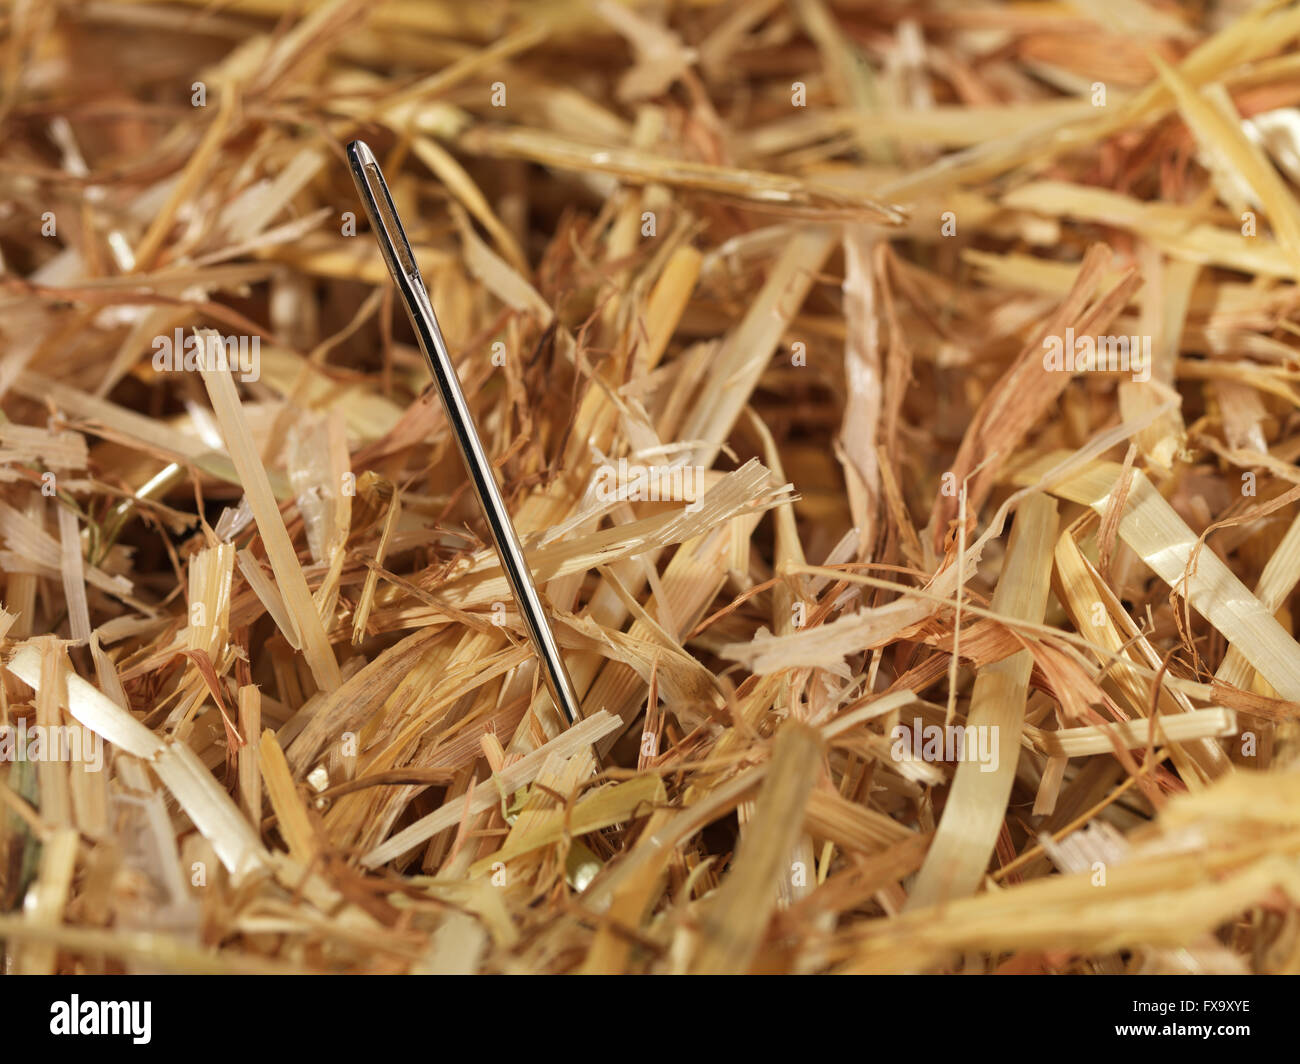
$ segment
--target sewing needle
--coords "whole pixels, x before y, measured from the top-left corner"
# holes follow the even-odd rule
[[[501,562],[541,665],[546,685],[555,703],[573,724],[582,719],[577,698],[487,456],[473,422],[449,354],[410,245],[379,166],[369,146],[357,139],[346,147],[353,178],[385,260],[399,292],[430,369]]]

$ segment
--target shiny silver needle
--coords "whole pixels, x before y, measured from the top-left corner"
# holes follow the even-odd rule
[[[376,159],[363,141],[352,141],[347,149],[352,175],[384,257],[402,298],[420,345],[426,357],[466,467],[531,640],[541,662],[544,680],[554,701],[573,724],[581,719],[578,699],[554,637],[486,453],[474,425],[411,248]]]

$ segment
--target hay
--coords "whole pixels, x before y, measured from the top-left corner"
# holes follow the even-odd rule
[[[1275,2],[1190,8],[1154,0],[1068,5],[873,5],[842,0],[487,5],[399,0],[112,2],[72,6],[13,4],[1,15],[0,636],[0,968],[17,972],[1300,972],[1300,655],[1292,606],[1300,568],[1300,288],[1300,7]],[[569,729],[550,702],[422,361],[352,189],[341,146],[360,135],[377,149],[584,707]]]

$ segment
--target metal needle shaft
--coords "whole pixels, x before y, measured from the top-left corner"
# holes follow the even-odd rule
[[[403,299],[420,346],[428,361],[454,435],[504,569],[541,665],[544,679],[553,700],[573,724],[581,719],[578,700],[487,457],[473,422],[410,245],[375,157],[364,141],[352,141],[347,150],[353,178],[390,272]]]

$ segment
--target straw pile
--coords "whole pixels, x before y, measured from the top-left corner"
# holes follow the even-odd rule
[[[1297,279],[1300,274],[1300,7],[1135,0],[1015,5],[802,0],[500,4],[367,0],[12,4],[3,11],[0,199],[0,556],[4,658],[0,776],[0,952],[7,972],[1295,972],[1300,970],[1300,660],[1291,605],[1300,565]],[[584,722],[567,729],[548,699],[437,399],[349,180],[341,145],[361,135],[380,156],[584,704]],[[241,345],[226,369],[192,355],[216,336]],[[1074,351],[1119,349],[1133,364],[1095,370]]]

